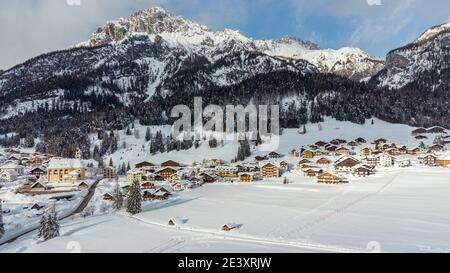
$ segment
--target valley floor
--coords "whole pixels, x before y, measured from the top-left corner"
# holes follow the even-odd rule
[[[450,252],[450,207],[447,200],[450,195],[450,169],[421,167],[413,168],[388,170],[384,173],[363,179],[356,179],[347,184],[335,185],[320,185],[314,180],[295,173],[290,177],[291,184],[283,185],[281,180],[258,182],[252,184],[234,183],[219,183],[181,192],[179,196],[164,203],[148,203],[141,214],[131,217],[122,212],[97,216],[64,220],[61,224],[61,236],[46,242],[36,241],[36,234],[27,235],[8,245],[0,246],[0,252],[219,252],[369,252],[373,251],[394,252]],[[220,231],[225,223],[234,223],[238,227],[229,232]],[[176,218],[177,227],[167,226],[170,218]]]

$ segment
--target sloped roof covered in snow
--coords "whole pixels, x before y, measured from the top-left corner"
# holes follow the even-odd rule
[[[84,168],[83,164],[82,164],[81,160],[77,159],[71,159],[55,157],[50,160],[48,167],[48,169],[72,169]]]

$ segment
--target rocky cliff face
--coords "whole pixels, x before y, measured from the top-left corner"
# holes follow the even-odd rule
[[[379,85],[397,89],[404,87],[410,84],[419,84],[430,89],[434,89],[443,86],[448,86],[450,83],[450,24],[445,24],[433,27],[426,31],[418,38],[413,42],[403,47],[390,51],[387,56],[385,68],[371,80]]]

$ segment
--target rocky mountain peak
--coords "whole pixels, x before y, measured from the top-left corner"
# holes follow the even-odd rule
[[[158,7],[154,7],[152,8],[138,11],[132,14],[130,17],[108,22],[105,26],[98,28],[97,30],[87,42],[80,44],[82,46],[95,46],[107,44],[114,42],[119,42],[126,38],[132,37],[132,36],[145,34],[150,35],[158,35],[164,33],[200,33],[211,30],[208,27],[181,17]]]

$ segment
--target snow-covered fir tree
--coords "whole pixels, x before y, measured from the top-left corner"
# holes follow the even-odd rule
[[[146,132],[145,139],[146,141],[150,141],[152,137],[151,132],[149,127],[147,127]]]
[[[40,224],[38,232],[38,236],[45,241],[52,239],[59,236],[59,232],[60,228],[57,217],[56,213],[48,213],[41,218]]]
[[[114,193],[114,201],[113,206],[116,210],[120,210],[123,206],[123,195],[117,179],[116,178],[116,183]]]
[[[127,198],[126,202],[127,212],[131,214],[137,214],[141,212],[141,201],[142,203],[141,187],[139,181],[138,182],[137,180],[133,182],[128,195]]]

